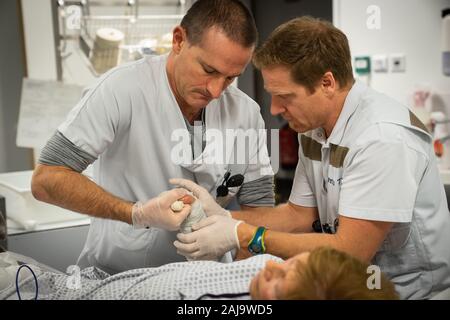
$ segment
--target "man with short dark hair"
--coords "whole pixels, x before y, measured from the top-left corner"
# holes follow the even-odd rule
[[[244,150],[227,149],[222,160],[217,162],[212,151],[217,142],[208,138],[205,128],[217,131],[225,138],[227,130],[265,129],[257,104],[237,88],[230,85],[243,71],[252,57],[257,37],[255,23],[247,8],[237,0],[199,0],[190,8],[179,26],[174,28],[171,53],[163,56],[152,56],[115,68],[104,75],[83,97],[43,150],[32,179],[32,192],[37,199],[93,216],[89,233],[78,263],[81,267],[96,266],[110,273],[136,268],[155,266],[185,260],[174,248],[175,233],[191,211],[188,204],[179,212],[173,212],[171,204],[186,195],[186,189],[170,189],[169,178],[181,176],[198,182],[215,195],[217,188],[228,181],[230,175],[240,177],[239,183],[230,187],[220,200],[224,206],[236,199],[242,208],[272,206],[274,202],[272,182],[273,176],[269,170],[261,171],[269,162],[265,140]],[[80,174],[94,160],[94,182]],[[248,153],[246,163],[234,163],[235,153]],[[187,141],[189,157],[179,157],[177,150],[184,150]],[[235,137],[230,142],[230,146],[236,145]]]
[[[194,233],[179,235],[176,245],[179,251],[192,259],[211,258],[233,248],[248,249],[252,254],[269,253],[286,258],[324,246],[329,246],[376,265],[393,281],[401,297],[413,299],[428,298],[450,286],[450,218],[443,185],[440,180],[430,136],[425,127],[407,107],[353,79],[350,52],[346,36],[329,22],[302,16],[278,27],[256,52],[253,61],[262,73],[266,90],[272,95],[271,114],[282,116],[299,135],[299,158],[289,202],[257,213],[236,211],[231,214],[222,208],[211,206],[205,210],[209,217],[193,226]],[[172,182],[189,189],[205,203],[209,197],[202,188],[187,180],[173,180]]]

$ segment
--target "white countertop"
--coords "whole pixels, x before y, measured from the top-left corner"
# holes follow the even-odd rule
[[[64,228],[68,228],[81,226],[90,225],[91,220],[87,217],[88,218],[77,220],[67,221],[63,221],[55,223],[41,223],[37,225],[34,229],[25,229],[13,221],[9,219],[7,221],[7,229],[8,235],[14,235],[27,233],[45,231]]]

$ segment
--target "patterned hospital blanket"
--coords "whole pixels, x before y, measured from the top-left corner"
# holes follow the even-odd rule
[[[113,275],[108,274],[94,267],[87,268],[79,272],[75,272],[70,275],[40,270],[35,266],[39,285],[39,292],[38,299],[52,300],[57,299],[167,299],[175,300],[184,299],[196,299],[207,294],[216,295],[244,293],[248,292],[251,279],[255,276],[268,260],[282,261],[278,258],[270,255],[259,255],[238,262],[226,263],[207,261],[193,261],[168,264],[157,268],[146,268],[131,270]],[[35,292],[34,278],[29,276],[30,272],[26,270],[20,271],[28,276],[20,282],[20,293],[23,299],[33,299]],[[15,283],[0,292],[0,299],[18,299]],[[240,298],[248,299],[248,295]]]

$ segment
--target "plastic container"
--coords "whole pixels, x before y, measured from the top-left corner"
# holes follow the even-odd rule
[[[443,112],[439,111],[437,112],[432,112],[431,115],[432,122],[434,123],[433,138],[433,145],[439,169],[444,170],[450,169],[450,134],[448,128],[449,124],[449,120]]]
[[[26,230],[34,230],[39,226],[45,224],[49,224],[86,219],[88,216],[80,214],[52,205],[36,200],[31,193],[31,179],[33,171],[21,171],[17,172],[13,172],[0,174],[0,194],[6,199],[6,212],[7,218],[19,225],[22,228]]]
[[[96,72],[100,74],[103,73],[116,66],[120,63],[121,55],[120,46],[124,38],[124,34],[119,30],[111,28],[102,28],[97,30],[93,48],[90,60]]]

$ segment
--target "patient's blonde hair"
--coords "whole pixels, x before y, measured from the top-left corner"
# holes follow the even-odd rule
[[[366,272],[369,265],[343,252],[327,247],[324,247],[313,250],[310,254],[306,265],[298,262],[297,269],[299,274],[298,289],[289,293],[284,299],[301,300],[385,300],[400,299],[392,282],[383,274],[381,274],[381,285],[380,289],[369,289],[367,286],[367,280],[370,275]]]

